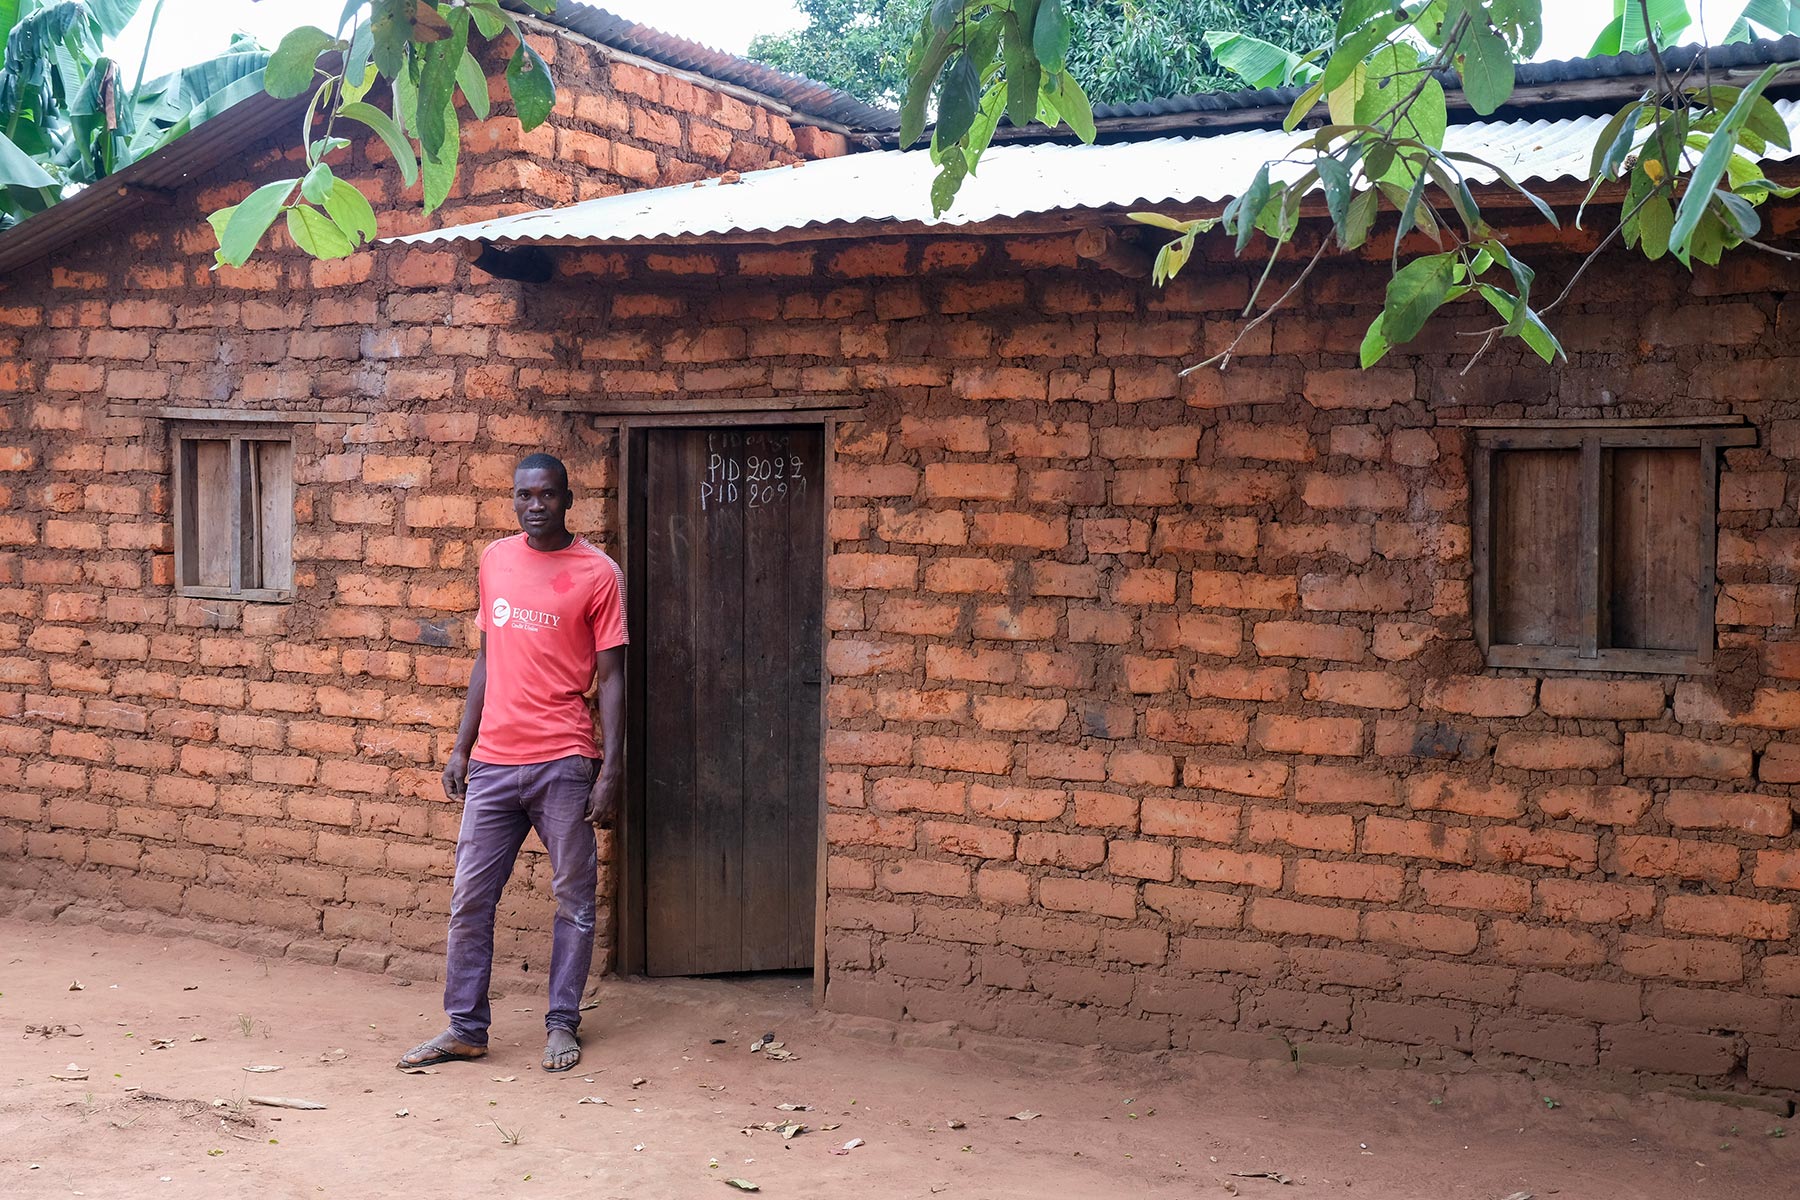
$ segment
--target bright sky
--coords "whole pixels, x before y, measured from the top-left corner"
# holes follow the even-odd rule
[[[310,23],[333,32],[344,7],[344,0],[167,0],[152,42],[148,75],[153,76],[222,51],[235,31],[248,31],[272,48],[287,30]],[[734,53],[742,53],[756,34],[796,29],[804,20],[789,0],[612,0],[599,6],[618,15]],[[135,71],[155,0],[143,0],[137,18],[121,38],[116,57]]]
[[[152,42],[148,73],[151,77],[223,50],[235,30],[248,31],[272,47],[287,30],[306,23],[333,30],[344,0],[168,0]],[[729,52],[743,53],[754,34],[794,29],[803,22],[790,0],[608,0],[602,6],[618,14]],[[1611,0],[1546,0],[1544,45],[1539,59],[1583,56],[1612,12]],[[134,70],[142,51],[154,0],[143,0],[141,11],[116,48],[116,56]],[[1701,0],[1689,0],[1697,8]]]

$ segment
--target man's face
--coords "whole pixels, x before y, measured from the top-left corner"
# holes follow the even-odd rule
[[[513,483],[513,504],[521,529],[529,536],[536,538],[559,537],[566,532],[566,517],[573,498],[572,493],[554,471],[540,468],[516,470]]]

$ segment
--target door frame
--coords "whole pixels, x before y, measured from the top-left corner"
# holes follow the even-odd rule
[[[830,518],[834,497],[836,426],[840,420],[861,418],[859,410],[768,410],[749,407],[715,412],[596,417],[595,426],[616,426],[618,556],[627,577],[627,622],[635,623],[644,605],[645,503],[632,483],[644,470],[648,430],[666,428],[802,425],[823,427],[823,450],[821,468],[824,515],[819,553],[828,565],[831,547]],[[613,893],[614,971],[627,977],[646,974],[645,882],[646,864],[644,750],[645,642],[635,636],[627,647],[627,715],[625,798],[615,838],[615,877]],[[817,853],[813,981],[814,1004],[822,1006],[826,987],[825,918],[827,891],[826,797],[824,740],[828,730],[826,704],[831,681],[821,645],[820,738],[817,789]],[[821,612],[829,598],[829,580],[821,572]],[[821,637],[829,641],[829,628],[822,622]]]

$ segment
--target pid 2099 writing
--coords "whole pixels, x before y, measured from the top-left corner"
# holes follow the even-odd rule
[[[803,461],[798,455],[782,454],[769,456],[749,455],[741,460],[730,454],[713,453],[709,455],[706,475],[700,484],[699,497],[702,511],[741,503],[751,509],[772,506],[804,491],[808,479],[803,474]]]

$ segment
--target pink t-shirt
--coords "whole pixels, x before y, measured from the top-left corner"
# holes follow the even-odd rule
[[[545,762],[572,755],[598,758],[593,716],[584,696],[595,677],[597,653],[627,643],[622,573],[615,561],[579,536],[564,550],[549,552],[532,549],[522,533],[490,544],[483,553],[479,569],[479,625],[486,635],[486,693],[473,759],[491,764],[512,765]]]

